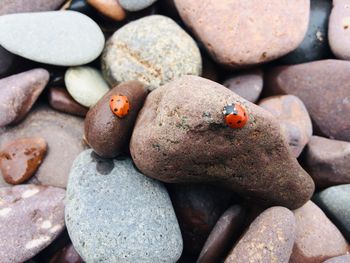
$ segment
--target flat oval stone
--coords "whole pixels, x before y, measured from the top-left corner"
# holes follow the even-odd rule
[[[65,78],[65,84],[70,95],[80,104],[86,107],[91,107],[95,105],[109,90],[109,86],[103,78],[101,73],[96,69],[86,66],[77,67],[71,68],[66,71]]]
[[[288,263],[301,263],[299,262],[308,263],[321,262],[332,257],[344,254],[348,251],[348,246],[347,242],[341,233],[322,211],[322,210],[311,201],[309,201],[302,207],[294,211],[295,219],[296,217],[296,236],[292,254]]]
[[[47,149],[47,145],[45,140],[41,138],[23,138],[11,142],[3,148],[0,152],[0,169],[3,176],[6,182],[12,184],[20,184],[24,182],[34,175],[37,170],[42,162],[45,156]]]
[[[95,8],[99,12],[107,17],[116,21],[121,21],[125,19],[126,17],[126,13],[119,3],[119,0],[87,0],[88,4],[89,4]]]
[[[60,113],[53,110],[48,107],[41,107],[34,108],[25,120],[16,126],[0,129],[0,149],[13,140],[26,137],[41,137],[46,140],[49,150],[46,155],[45,160],[40,166],[35,175],[30,181],[31,183],[55,186],[65,188],[71,166],[76,156],[85,149],[82,139],[84,122],[82,118]]]
[[[244,224],[246,213],[245,209],[239,205],[232,206],[223,213],[215,225],[208,238],[198,258],[197,263],[201,263],[220,262],[220,261],[228,251],[230,247],[238,238],[241,233],[244,229]]]
[[[309,200],[314,190],[314,184],[310,176],[303,170],[289,150],[289,147],[283,136],[279,123],[270,113],[258,106],[245,100],[223,86],[209,80],[195,76],[183,76],[151,92],[148,96],[143,107],[138,116],[130,143],[130,152],[137,167],[148,176],[169,183],[203,183],[213,184],[227,188],[245,197],[253,197],[261,201],[293,208],[299,207]],[[244,108],[249,119],[245,126],[241,129],[233,129],[227,126],[224,121],[223,110],[228,103],[236,103]]]
[[[51,87],[48,91],[48,100],[51,107],[56,110],[78,116],[85,117],[89,109],[81,105],[73,99],[66,89],[57,87]]]
[[[85,122],[85,137],[91,148],[93,148],[96,153],[102,157],[108,158],[112,158],[117,156],[124,152],[127,152],[130,139],[136,119],[141,108],[148,93],[146,88],[142,83],[135,81],[131,81],[123,83],[112,89],[106,94],[101,99],[95,106],[91,108],[86,117]],[[110,107],[110,101],[113,95],[122,95],[127,97],[130,105],[130,111],[124,118],[120,118],[113,113]]]
[[[0,46],[0,77],[7,73],[11,67],[13,63],[14,59],[14,55],[11,53],[7,51],[7,50]]]
[[[306,169],[313,179],[315,183],[319,188],[323,188],[341,184],[350,184],[350,142],[333,140],[317,136],[312,136],[306,148],[305,161]]]
[[[54,10],[58,8],[62,5],[65,0],[30,0],[32,1],[24,0],[1,0],[0,5],[0,16],[8,14],[17,13],[39,12],[44,11],[50,11]]]
[[[330,187],[316,194],[314,198],[315,203],[320,206],[327,215],[337,226],[341,231],[344,236],[350,241],[350,184],[341,185]]]
[[[350,261],[350,255],[348,254],[346,255],[344,255],[332,258],[325,261],[322,263],[349,263]]]
[[[226,259],[224,263],[268,263],[275,262],[284,263],[288,261],[292,251],[296,230],[295,219],[291,211],[283,207],[271,207],[258,216],[249,227],[249,228],[239,241],[233,248]]]
[[[346,60],[350,60],[350,3],[346,0],[333,0],[333,8],[330,16],[329,27],[329,42],[332,50],[336,57]]]
[[[175,3],[181,17],[186,24],[200,40],[211,55],[218,63],[234,68],[241,67],[245,67],[273,60],[288,53],[296,48],[302,41],[306,32],[309,18],[310,0],[252,0],[248,1],[232,0],[221,1],[213,0],[204,1],[182,0],[175,0]]]
[[[34,69],[28,71],[5,78],[0,80],[0,127],[11,124],[17,123],[23,119],[27,114],[30,110],[37,99],[42,92],[48,82],[49,78],[49,74],[46,70],[42,69]]]
[[[350,141],[350,123],[349,119],[350,113],[350,62],[337,60],[323,60],[290,66],[275,67],[265,73],[265,89],[271,94],[291,94],[300,98],[305,105],[313,121],[314,126],[314,130],[331,138],[341,140]]]
[[[302,63],[329,58],[331,57],[331,53],[328,42],[328,26],[329,16],[331,12],[332,5],[331,1],[327,0],[311,0],[310,15],[309,24],[308,29],[304,38],[300,45],[296,49],[280,59],[279,62],[286,64],[297,64]]]
[[[20,185],[12,187],[6,187],[0,188],[0,233],[1,237],[0,242],[0,262],[23,262],[31,258],[50,244],[63,230],[65,225],[64,220],[64,206],[65,190],[58,188],[45,186],[27,185]]]
[[[0,45],[12,53],[37,62],[61,66],[74,66],[88,63],[96,59],[102,51],[104,46],[104,36],[98,25],[91,19],[85,15],[72,11],[53,11],[49,12],[15,14],[0,16]]]
[[[279,122],[281,126],[283,134],[288,142],[291,150],[293,154],[296,158],[300,155],[305,146],[309,141],[311,137],[313,132],[311,120],[307,110],[303,102],[297,97],[293,95],[285,95],[281,96],[274,96],[265,98],[259,102],[259,106],[260,106],[268,111],[273,115],[274,115]]]
[[[108,160],[99,158],[92,150],[86,150],[78,156],[74,163],[70,174],[67,188],[66,223],[69,234],[75,248],[86,262],[107,262],[111,263],[132,262],[154,263],[159,262],[175,262],[180,258],[182,251],[182,241],[180,229],[168,193],[162,184],[143,175],[135,169],[130,159]]]
[[[146,8],[150,6],[155,2],[158,0],[118,0],[121,6],[125,9],[132,12],[139,11]]]
[[[198,47],[192,38],[180,27],[172,20],[164,16],[156,15],[151,15],[129,23],[116,31],[107,43],[102,58],[102,66],[103,74],[111,86],[127,81],[137,80],[145,84],[152,90],[182,75],[200,75],[202,66],[201,56]]]
[[[258,99],[262,91],[263,87],[263,71],[260,69],[255,69],[253,70],[248,70],[240,73],[226,80],[223,85],[240,96],[249,101],[255,103]]]

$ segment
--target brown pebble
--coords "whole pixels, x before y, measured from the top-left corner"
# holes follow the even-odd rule
[[[74,115],[85,117],[89,109],[81,105],[73,99],[66,89],[62,88],[55,87],[51,87],[48,92],[48,97],[50,106],[54,109],[63,112],[68,113]]]
[[[4,148],[0,153],[0,169],[3,176],[6,182],[10,184],[20,184],[24,182],[33,176],[42,162],[47,150],[47,146],[46,141],[42,138],[26,138],[13,141],[4,147]]]
[[[125,19],[126,18],[126,14],[125,10],[121,7],[118,0],[87,0],[88,4],[92,6],[99,12],[107,17],[116,21],[121,21]]]

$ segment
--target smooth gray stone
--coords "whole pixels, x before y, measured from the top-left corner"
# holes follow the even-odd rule
[[[53,11],[47,12],[15,14],[0,16],[0,44],[9,51],[15,54],[37,62],[61,66],[72,66],[85,64],[91,62],[99,56],[103,49],[105,41],[103,33],[97,24],[87,16],[77,12],[71,11]]]
[[[119,4],[125,9],[132,12],[135,11],[139,11],[148,7],[158,0],[119,0]]]
[[[58,8],[62,5],[65,0],[1,0],[0,3],[0,15],[3,15],[15,13],[40,12],[38,11],[49,11],[54,10]]]
[[[71,170],[67,188],[66,209],[66,223],[69,234],[75,248],[86,262],[106,262],[111,263],[134,262],[151,263],[166,262],[176,262],[182,254],[182,238],[178,223],[168,193],[162,183],[144,176],[135,169],[130,159],[118,160],[109,160],[100,158],[91,150],[86,150],[77,157]]]

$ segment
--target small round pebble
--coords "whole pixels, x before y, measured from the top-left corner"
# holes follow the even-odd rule
[[[125,9],[132,12],[139,11],[148,7],[158,0],[117,0],[119,1],[121,6]]]
[[[101,73],[97,70],[91,67],[85,66],[75,67],[68,69],[65,75],[65,83],[68,91],[75,101],[82,105],[86,107],[91,107],[95,105],[109,90],[109,86],[105,81]]]
[[[87,2],[103,15],[116,21],[121,21],[125,19],[126,17],[126,13],[120,5],[118,0],[88,0]]]

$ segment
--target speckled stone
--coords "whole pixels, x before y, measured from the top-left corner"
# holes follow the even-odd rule
[[[32,1],[24,0],[1,0],[0,5],[0,15],[3,15],[15,13],[23,13],[32,12],[49,11],[54,10],[58,8],[62,5],[65,0],[30,0]]]
[[[318,204],[327,215],[337,226],[348,240],[350,240],[350,184],[346,184],[344,185],[334,186],[326,189],[322,191],[315,195],[314,200],[316,204]]]
[[[30,110],[44,89],[49,79],[49,74],[46,70],[42,69],[34,69],[22,73],[13,75],[9,77],[1,79],[0,82],[0,127],[3,126],[20,122],[27,114]]]
[[[23,262],[31,258],[51,243],[64,229],[64,206],[65,190],[58,188],[44,186],[26,185],[21,185],[17,186],[0,188],[0,257],[0,262],[5,263]]]
[[[67,190],[66,221],[68,231],[74,246],[78,252],[86,262],[106,262],[110,263],[129,262],[157,263],[162,262],[175,262],[180,258],[182,251],[182,238],[178,224],[168,193],[162,184],[143,175],[135,169],[130,159],[109,160],[100,158],[90,150],[86,150],[78,156],[73,165],[70,175]]]
[[[137,80],[142,82],[152,90],[182,75],[200,75],[202,66],[201,56],[198,47],[192,38],[180,27],[172,20],[164,16],[156,15],[151,15],[135,21],[128,24],[116,31],[107,43],[102,58],[102,68],[104,76],[112,86],[124,81]]]
[[[295,237],[296,226],[295,223],[295,219],[291,211],[283,207],[271,207],[258,216],[249,227],[249,228],[229,254],[224,263],[269,263],[273,262],[280,263],[287,263],[291,254]]]
[[[91,19],[85,15],[72,11],[54,11],[50,12],[29,13],[19,14],[13,14],[4,16],[0,16],[0,33],[1,31],[0,44],[7,50],[15,54],[37,62],[61,66],[74,66],[89,63],[98,57],[102,51],[104,46],[104,37],[102,32],[98,25]]]
[[[332,50],[336,57],[346,60],[350,60],[350,4],[348,0],[333,0],[333,8],[330,16],[329,27],[329,42]]]
[[[121,6],[125,9],[132,12],[137,11],[139,11],[148,7],[158,0],[119,0]]]
[[[348,243],[340,232],[332,222],[327,217],[318,206],[311,201],[309,201],[302,207],[294,211],[294,213],[296,220],[296,236],[292,254],[288,263],[314,263],[321,262],[332,257],[344,254],[348,251]]]
[[[16,126],[0,129],[0,149],[9,142],[19,138],[28,137],[41,137],[45,139],[48,145],[49,150],[46,155],[45,160],[40,166],[35,175],[29,180],[32,183],[62,187],[66,187],[69,171],[75,158],[85,147],[82,138],[83,134],[84,120],[81,118],[57,112],[47,107],[40,106],[31,111],[25,120]]]
[[[317,136],[312,136],[307,146],[305,156],[305,168],[311,176],[318,187],[323,188],[341,184],[350,184],[350,142],[334,140]]]
[[[91,107],[95,105],[109,90],[109,86],[103,78],[102,74],[96,69],[91,67],[85,66],[77,67],[70,68],[66,71],[65,78],[65,83],[68,91],[75,101],[86,107]]]
[[[325,261],[322,263],[349,263],[350,261],[350,254],[346,254],[348,255],[344,255],[332,258]]]

